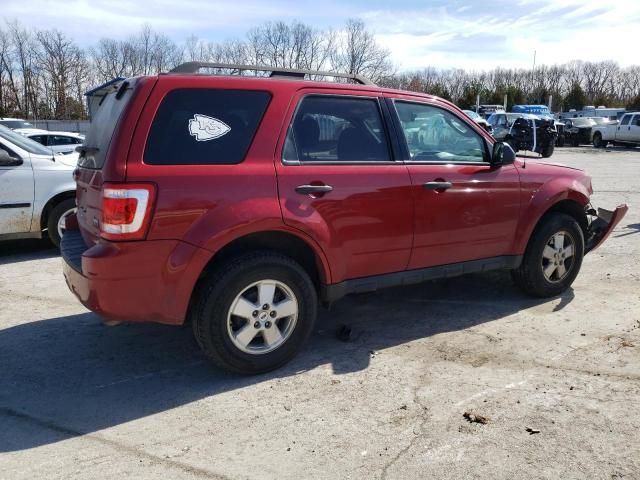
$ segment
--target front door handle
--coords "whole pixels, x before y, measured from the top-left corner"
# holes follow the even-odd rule
[[[333,189],[333,187],[329,185],[300,185],[295,188],[296,192],[303,195],[316,194],[321,194],[331,192]]]
[[[443,181],[436,181],[432,182],[428,182],[423,184],[423,188],[430,190],[445,190],[452,187],[452,183],[451,182]]]

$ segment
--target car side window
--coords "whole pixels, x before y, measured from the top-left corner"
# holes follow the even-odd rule
[[[640,115],[636,115],[633,117],[632,124],[632,125],[636,126],[640,126]]]
[[[38,135],[34,136],[28,137],[35,141],[43,145],[46,145],[46,139],[47,137],[43,135]]]
[[[306,163],[317,162],[343,163],[356,162],[386,162],[391,161],[389,146],[377,99],[316,95],[309,95],[302,99],[288,132],[282,160]]]
[[[626,115],[622,118],[621,125],[628,125],[631,119],[631,115]]]
[[[443,109],[427,105],[397,101],[395,104],[409,152],[410,160],[419,162],[430,161],[438,162],[447,161],[474,162],[486,162],[486,147],[483,138],[466,123],[451,113]]]
[[[74,139],[70,137],[54,135],[50,137],[50,141],[49,144],[52,145],[56,146],[65,145],[70,145],[75,144],[75,143]]]

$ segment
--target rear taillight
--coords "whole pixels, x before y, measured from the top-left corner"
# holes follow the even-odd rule
[[[139,240],[144,239],[147,233],[156,196],[156,188],[154,184],[138,183],[130,183],[122,184],[104,183],[102,193],[102,210],[101,237],[108,240]]]

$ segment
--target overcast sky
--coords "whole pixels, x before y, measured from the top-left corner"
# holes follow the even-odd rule
[[[249,28],[268,21],[299,21],[321,28],[338,27],[349,17],[361,18],[383,46],[392,51],[393,59],[403,71],[429,66],[489,69],[496,67],[531,67],[535,49],[538,63],[562,63],[573,59],[592,60],[612,59],[623,65],[640,64],[638,32],[640,25],[640,0],[516,0],[508,1],[486,0],[352,0],[266,0],[158,0],[152,1],[130,0],[0,0],[0,14],[6,19],[18,19],[23,25],[38,28],[56,28],[69,34],[82,46],[92,45],[102,36],[124,38],[137,31],[144,22],[165,33],[179,43],[192,34],[208,40],[217,41],[242,37]]]

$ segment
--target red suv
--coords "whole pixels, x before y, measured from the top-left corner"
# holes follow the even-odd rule
[[[215,363],[234,372],[255,373],[277,368],[293,357],[312,331],[319,302],[329,303],[346,294],[493,269],[509,269],[524,292],[541,297],[557,295],[569,287],[578,273],[584,254],[600,245],[627,211],[626,205],[598,214],[590,207],[591,179],[579,170],[516,158],[513,150],[495,140],[453,104],[433,96],[379,88],[361,77],[329,73],[279,69],[259,77],[260,68],[196,63],[183,64],[170,73],[123,80],[101,99],[74,175],[77,181],[77,217],[69,217],[62,243],[65,277],[70,288],[85,306],[109,320],[150,321],[176,325],[191,321],[197,342]],[[202,67],[217,72],[251,70],[251,75],[196,74]],[[309,81],[331,75],[341,82]]]

